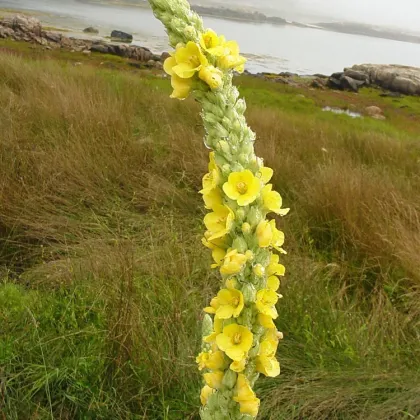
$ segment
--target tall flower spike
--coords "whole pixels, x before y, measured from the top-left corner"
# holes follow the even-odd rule
[[[266,219],[267,214],[287,215],[288,209],[282,209],[282,198],[269,183],[273,175],[272,169],[264,166],[262,159],[256,157],[253,145],[256,136],[248,126],[244,116],[246,105],[232,81],[233,71],[242,72],[246,59],[241,56],[236,42],[227,40],[210,29],[204,29],[201,18],[191,10],[187,0],[149,0],[155,15],[165,25],[171,45],[176,49],[165,63],[164,69],[172,77],[173,98],[184,99],[192,93],[203,107],[202,115],[206,134],[205,143],[212,151],[210,155],[209,173],[204,176],[202,194],[207,214],[204,219],[206,230],[202,243],[211,250],[214,262],[211,267],[219,270],[223,283],[220,290],[205,309],[202,349],[196,360],[203,377],[203,387],[200,394],[202,420],[230,419],[235,420],[248,420],[257,417],[260,401],[252,388],[260,374],[273,377],[280,373],[280,365],[276,359],[277,345],[282,336],[277,330],[274,320],[279,316],[275,306],[279,298],[280,276],[284,276],[285,268],[280,262],[280,254],[286,254],[283,249],[284,235],[277,227],[275,220]]]

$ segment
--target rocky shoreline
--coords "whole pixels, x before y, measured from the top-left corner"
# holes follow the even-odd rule
[[[57,32],[44,30],[39,20],[35,18],[21,15],[11,16],[0,19],[0,38],[11,39],[17,41],[24,41],[42,46],[45,50],[59,49],[76,52],[81,52],[88,55],[94,52],[114,55],[141,62],[146,67],[158,68],[159,69],[163,68],[162,63],[168,54],[156,55],[147,48],[119,42],[108,42],[104,40],[81,39],[73,37],[69,37]]]
[[[323,75],[301,76],[291,73],[270,74],[272,73],[247,74],[252,76],[266,79],[274,82],[300,86],[299,80],[311,80],[310,84],[312,88],[342,90],[357,92],[362,87],[370,86],[382,89],[390,96],[409,95],[420,95],[420,68],[396,65],[362,64],[347,68],[328,77]],[[93,52],[114,55],[137,61],[141,67],[162,69],[164,60],[168,57],[168,53],[157,55],[145,47],[131,45],[123,42],[108,42],[104,40],[82,39],[66,36],[57,32],[44,30],[39,20],[37,18],[20,15],[0,19],[0,38],[5,38],[37,44],[47,50],[56,49],[81,52],[88,55]],[[118,33],[123,34],[126,39],[130,39],[131,34],[126,34],[113,30],[113,34]],[[95,28],[87,28],[85,32],[92,32]]]

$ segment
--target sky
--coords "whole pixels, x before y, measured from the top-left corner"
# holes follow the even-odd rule
[[[302,0],[196,0],[196,2],[205,5],[215,4],[253,7],[264,12],[280,14],[289,19],[302,20],[315,22],[326,18],[329,20],[338,20],[355,21],[377,25],[395,27],[420,32],[420,0]]]

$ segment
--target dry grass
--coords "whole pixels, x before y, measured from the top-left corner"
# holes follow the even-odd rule
[[[199,344],[200,309],[218,286],[217,278],[207,270],[208,254],[200,245],[202,206],[197,192],[207,159],[197,105],[191,100],[181,103],[168,99],[159,80],[148,80],[129,74],[0,55],[0,266],[3,282],[0,288],[0,325],[0,402],[7,419],[34,418],[115,418],[180,419],[195,418],[199,380],[193,358]],[[287,336],[278,353],[284,370],[280,379],[261,381],[262,418],[271,419],[399,419],[420,416],[419,377],[420,278],[417,267],[420,250],[420,145],[404,132],[392,126],[305,113],[305,107],[259,106],[257,90],[255,98],[249,90],[249,122],[259,135],[258,152],[276,172],[275,182],[292,214],[283,220],[289,253],[286,262],[289,274],[283,288],[279,326]]]

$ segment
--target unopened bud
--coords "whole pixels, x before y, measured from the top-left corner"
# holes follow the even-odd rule
[[[254,274],[258,277],[263,277],[265,274],[265,268],[260,264],[256,264],[253,268],[253,270]]]
[[[248,223],[243,223],[242,228],[242,232],[245,234],[249,234],[251,231],[251,225]]]
[[[229,369],[228,369],[225,374],[222,382],[227,388],[232,389],[235,385],[237,381],[237,374],[231,370]]]

